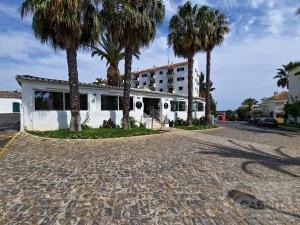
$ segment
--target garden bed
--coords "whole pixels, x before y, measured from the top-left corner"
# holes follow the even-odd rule
[[[175,126],[175,128],[186,130],[200,130],[211,129],[218,128],[218,126],[216,125],[196,125],[195,127],[195,125],[191,127],[187,126]]]
[[[52,138],[69,139],[96,139],[113,138],[124,137],[137,136],[146,135],[157,134],[160,132],[156,131],[147,129],[145,128],[139,127],[137,128],[133,128],[129,130],[125,130],[120,128],[111,129],[107,128],[89,129],[83,129],[82,131],[78,132],[71,131],[67,130],[47,131],[26,131],[30,134],[37,136]]]

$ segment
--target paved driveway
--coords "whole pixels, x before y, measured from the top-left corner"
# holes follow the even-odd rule
[[[8,152],[0,158],[0,224],[196,224],[281,224],[300,224],[300,160],[299,148],[285,148],[274,145],[267,145],[214,135],[201,132],[176,131],[160,135],[104,140],[62,140],[48,139],[22,135],[18,137]]]
[[[233,121],[235,122],[228,121],[222,122],[220,121],[216,123],[226,129],[209,130],[204,132],[205,133],[212,134],[218,136],[246,141],[258,143],[261,143],[278,146],[287,147],[299,148],[300,142],[300,132],[294,131],[289,131],[285,129],[281,128],[277,128],[259,127],[254,125],[250,125],[246,122]]]

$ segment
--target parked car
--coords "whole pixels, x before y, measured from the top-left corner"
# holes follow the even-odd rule
[[[252,124],[257,125],[259,120],[261,119],[257,117],[253,117],[255,118],[250,118],[248,121],[249,124]]]
[[[275,119],[271,118],[261,118],[257,123],[258,126],[263,126],[274,127],[278,127],[278,123]]]

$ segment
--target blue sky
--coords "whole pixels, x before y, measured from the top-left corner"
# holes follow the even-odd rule
[[[272,79],[278,67],[290,61],[300,60],[300,17],[295,17],[295,9],[300,6],[300,0],[193,0],[192,2],[200,5],[205,4],[223,11],[229,17],[231,32],[227,35],[223,45],[215,49],[212,54],[212,79],[216,88],[213,94],[217,102],[219,110],[234,109],[238,107],[242,100],[248,97],[254,97],[258,99],[272,95],[274,91],[281,91],[276,86],[276,81]],[[65,52],[61,51],[56,52],[47,45],[42,45],[34,36],[31,29],[31,18],[21,20],[17,10],[22,0],[0,0],[0,90],[13,90],[20,89],[14,78],[16,74],[27,74],[52,78],[67,79],[67,66]],[[187,1],[179,0],[165,0],[166,8],[166,15],[164,23],[159,29],[155,41],[146,49],[142,49],[140,60],[135,60],[133,64],[133,70],[166,64],[169,56],[172,63],[184,60],[173,56],[172,50],[169,50],[167,44],[168,22],[171,16],[177,11],[177,7]],[[90,52],[80,51],[78,57],[79,81],[92,82],[97,77],[106,77],[106,62],[90,56]],[[205,54],[198,54],[195,58],[201,69],[205,73]],[[120,70],[123,71],[123,60],[120,64]]]

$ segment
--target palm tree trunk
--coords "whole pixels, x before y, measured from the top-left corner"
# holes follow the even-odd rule
[[[188,60],[188,105],[187,118],[187,122],[188,126],[192,126],[192,116],[193,98],[193,63],[194,61],[192,57],[191,56]]]
[[[131,49],[127,47],[126,49],[125,47],[125,67],[124,84],[124,88],[123,107],[123,129],[130,129],[129,119],[130,105],[130,81],[132,62],[132,53]]]
[[[208,122],[208,117],[210,113],[210,78],[211,62],[211,52],[212,51],[208,50],[206,56],[206,93],[205,100],[206,98],[205,113],[205,117]]]
[[[80,117],[80,104],[79,89],[78,85],[79,83],[78,79],[77,60],[77,54],[76,49],[75,47],[71,47],[67,49],[67,53],[68,73],[69,77],[70,97],[71,118],[70,125],[70,130],[73,131],[79,131],[81,130]]]

